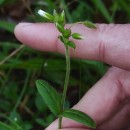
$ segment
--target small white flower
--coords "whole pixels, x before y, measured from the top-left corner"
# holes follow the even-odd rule
[[[54,19],[53,15],[50,14],[40,9],[39,11],[38,9],[38,14],[43,17],[50,21],[53,21]]]
[[[39,15],[44,17],[46,14],[46,12],[40,9],[39,11],[38,9],[38,13]]]

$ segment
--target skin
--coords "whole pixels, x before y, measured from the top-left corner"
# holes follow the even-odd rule
[[[125,24],[123,25],[119,24],[113,25],[115,24],[97,24],[97,30],[87,28],[82,25],[73,26],[72,31],[77,32],[81,34],[86,37],[84,40],[73,41],[76,43],[76,50],[70,49],[72,57],[75,57],[85,59],[95,60],[107,63],[107,64],[111,65],[110,69],[106,73],[84,96],[73,108],[78,109],[86,113],[92,117],[95,121],[97,125],[96,130],[130,130],[130,71],[130,34],[129,36],[130,30],[130,24]],[[52,24],[42,24],[22,23],[17,25],[14,32],[18,40],[30,47],[42,51],[56,52],[64,54],[64,45],[56,38],[59,34],[54,25]],[[68,119],[64,118],[62,126],[63,126],[63,130],[91,130],[78,123]],[[57,130],[57,120],[51,124],[46,130]]]

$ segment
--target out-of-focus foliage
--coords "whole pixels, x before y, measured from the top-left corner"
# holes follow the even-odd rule
[[[58,54],[52,53],[39,52],[31,49],[27,47],[23,47],[18,51],[17,51],[21,46],[14,36],[13,32],[14,26],[18,23],[23,21],[32,22],[43,22],[43,19],[37,15],[37,10],[42,9],[48,12],[52,13],[53,9],[59,10],[60,13],[64,9],[67,17],[66,21],[69,23],[80,21],[89,20],[93,22],[102,23],[108,23],[112,22],[117,23],[128,23],[130,20],[130,0],[65,0],[11,0],[0,0],[0,122],[0,129],[5,130],[13,129],[18,130],[22,129],[27,130],[32,130],[43,129],[55,119],[55,116],[51,114],[46,105],[43,101],[41,97],[36,90],[35,84],[35,80],[39,78],[44,79],[52,83],[54,87],[60,91],[61,93],[64,80],[65,72],[65,64],[64,57]],[[67,94],[68,101],[66,101],[66,106],[71,106],[75,104],[83,95],[105,72],[108,66],[99,62],[94,61],[90,61],[78,59],[71,59],[71,74],[69,86],[69,90]],[[14,55],[11,57],[12,53]]]

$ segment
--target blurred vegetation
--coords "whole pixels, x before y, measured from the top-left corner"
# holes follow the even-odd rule
[[[42,9],[48,12],[52,13],[53,9],[60,11],[65,10],[66,15],[68,23],[72,23],[76,21],[82,21],[87,19],[99,23],[129,23],[130,19],[130,0],[65,0],[35,0],[0,0],[0,130],[38,130],[43,129],[51,123],[55,118],[50,112],[35,88],[35,80],[41,78],[51,82],[61,93],[64,80],[65,72],[65,65],[64,56],[55,53],[51,53],[39,52],[20,44],[16,39],[13,33],[14,28],[17,23],[25,21],[28,22],[43,22],[41,18],[37,14],[37,9]],[[71,74],[69,86],[69,90],[67,96],[68,100],[66,103],[67,106],[73,106],[83,95],[105,72],[108,66],[99,62],[94,61],[90,61],[78,59],[71,59]]]

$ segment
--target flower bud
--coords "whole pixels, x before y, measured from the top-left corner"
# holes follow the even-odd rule
[[[64,24],[65,22],[65,14],[64,9],[61,14],[59,19],[60,23]]]
[[[71,36],[75,39],[79,39],[80,40],[85,38],[81,35],[82,34],[77,33],[73,33]]]
[[[38,9],[38,14],[43,17],[50,21],[53,21],[54,20],[54,16],[40,9],[39,11]]]
[[[75,49],[76,47],[75,43],[72,41],[70,41],[62,36],[57,37],[61,40],[62,43],[63,41],[63,44],[70,47]]]
[[[54,18],[54,22],[58,22],[59,18],[59,15],[55,9],[54,8],[53,14]]]
[[[85,21],[83,24],[88,27],[91,28],[96,29],[97,28],[95,24],[89,21]]]
[[[69,38],[71,35],[71,29],[66,29],[63,34],[63,35],[65,38]]]
[[[74,49],[76,48],[76,46],[74,42],[73,41],[69,41],[65,44],[68,46]]]
[[[65,30],[64,30],[63,26],[56,22],[55,24],[58,30],[62,33],[64,33]]]

